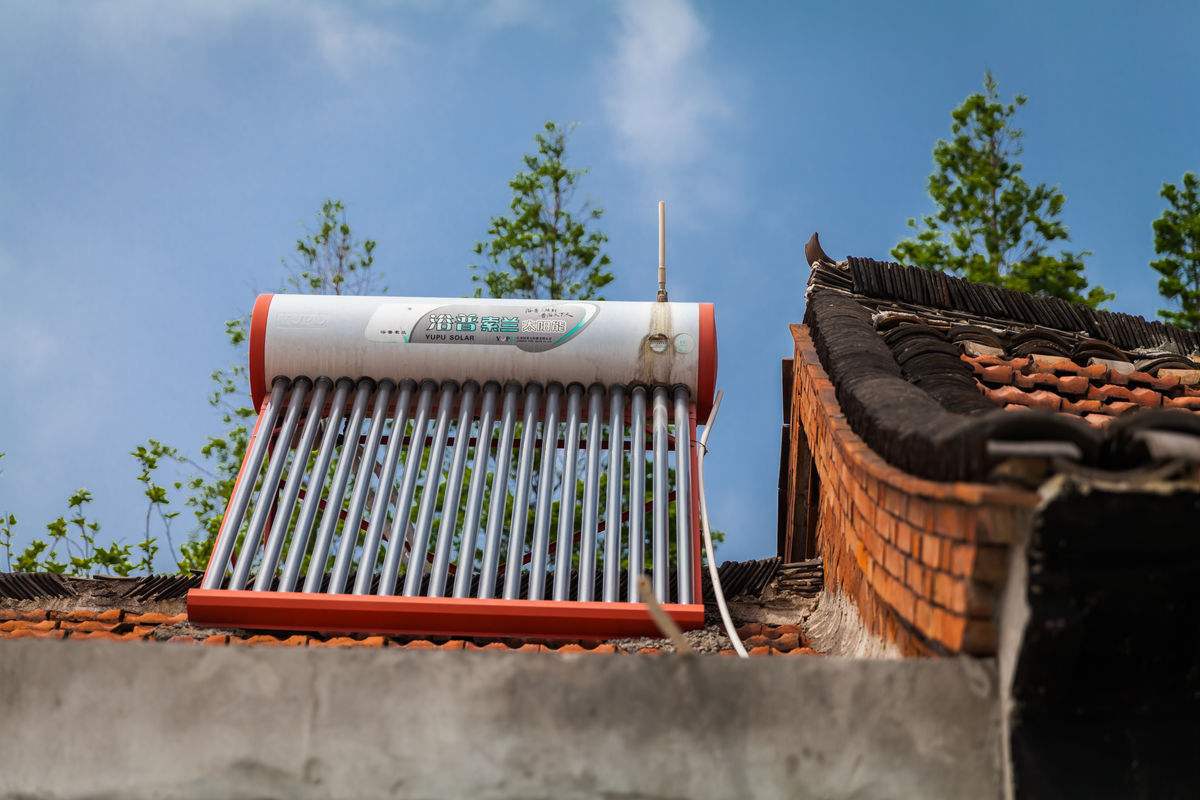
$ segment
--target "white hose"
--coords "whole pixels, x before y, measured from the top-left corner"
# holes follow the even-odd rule
[[[708,518],[703,473],[703,465],[704,457],[707,453],[707,439],[714,423],[722,400],[723,391],[717,390],[713,406],[698,444],[696,475],[699,497],[699,505],[701,524],[707,556],[707,563],[712,586],[722,620],[729,638],[739,657],[747,658],[748,654],[736,631],[728,610],[718,574]]]

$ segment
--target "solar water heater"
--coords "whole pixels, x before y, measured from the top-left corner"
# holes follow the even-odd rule
[[[254,303],[249,340],[249,375],[257,419],[200,588],[188,593],[188,615],[195,624],[275,630],[306,630],[493,637],[594,638],[656,634],[656,628],[638,594],[639,577],[650,577],[656,602],[684,629],[702,626],[698,497],[695,475],[697,418],[705,419],[713,400],[718,359],[712,304],[667,302],[663,291],[658,302],[263,295]]]

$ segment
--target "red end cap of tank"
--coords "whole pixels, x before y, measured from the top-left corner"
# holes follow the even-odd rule
[[[266,329],[269,310],[273,294],[262,294],[257,297],[253,309],[251,320],[249,338],[249,379],[254,409],[260,409],[267,395],[267,388],[265,374],[265,347]]]
[[[704,424],[712,408],[716,386],[718,360],[714,305],[710,303],[699,303],[699,325],[698,370],[696,403],[697,409],[697,423]]]

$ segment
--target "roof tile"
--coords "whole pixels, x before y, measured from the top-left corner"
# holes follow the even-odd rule
[[[1102,413],[1110,414],[1114,416],[1118,416],[1138,407],[1136,403],[1120,401],[1106,403],[1102,408]]]
[[[1176,378],[1181,384],[1190,386],[1200,384],[1200,369],[1187,370],[1167,368],[1162,368],[1157,371],[1158,378],[1169,377]]]
[[[1131,400],[1141,406],[1150,408],[1162,406],[1163,396],[1152,388],[1141,388],[1133,389],[1130,393]]]
[[[1013,382],[1016,386],[1025,389],[1033,389],[1037,387],[1042,387],[1057,388],[1059,380],[1052,372],[1038,372],[1037,373],[1019,374],[1015,375]]]
[[[1102,407],[1101,401],[1084,399],[1076,401],[1065,400],[1061,410],[1068,413],[1083,415],[1086,414],[1096,414],[1100,412]]]
[[[1100,400],[1106,402],[1114,400],[1129,401],[1133,398],[1130,390],[1124,386],[1109,384],[1091,387],[1088,393],[1088,399]]]
[[[1187,396],[1183,397],[1164,399],[1164,405],[1174,408],[1183,408],[1196,411],[1200,411],[1200,397],[1192,396]]]
[[[1057,387],[1060,392],[1070,395],[1081,395],[1086,394],[1089,388],[1089,378],[1079,375],[1071,375],[1058,378]]]
[[[22,630],[41,631],[47,631],[55,629],[57,625],[57,621],[46,619],[39,621],[11,620],[0,624],[0,632],[14,632]]]
[[[1050,355],[1034,354],[1030,356],[1033,366],[1037,371],[1051,372],[1063,371],[1064,372],[1075,373],[1078,367],[1069,357]]]
[[[67,632],[59,629],[43,630],[27,628],[12,631],[5,637],[11,639],[34,638],[41,639],[63,639]]]

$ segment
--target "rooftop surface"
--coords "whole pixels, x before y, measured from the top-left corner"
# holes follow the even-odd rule
[[[882,457],[910,473],[937,480],[987,480],[998,460],[1020,455],[1043,456],[1107,471],[1153,466],[1176,459],[1200,463],[1200,334],[1143,318],[974,283],[937,272],[863,258],[830,259],[813,240],[806,253],[813,265],[808,287],[806,318],[820,358],[834,385],[839,404],[854,430]]]
[[[194,578],[169,576],[130,579],[108,578],[69,578],[56,575],[0,575],[0,639],[48,639],[78,641],[145,641],[176,645],[347,648],[382,648],[412,650],[476,650],[535,653],[658,654],[674,652],[674,646],[666,639],[624,639],[602,642],[583,640],[547,640],[527,638],[463,638],[334,634],[317,631],[290,633],[195,626],[187,621],[185,592],[196,582]],[[752,605],[766,595],[783,595],[793,599],[813,596],[819,588],[820,564],[782,565],[777,558],[752,562],[727,562],[720,567],[724,582],[743,603]],[[816,655],[801,627],[795,623],[740,621],[738,633],[750,655]],[[734,650],[712,613],[708,627],[683,634],[700,654],[735,655]]]

